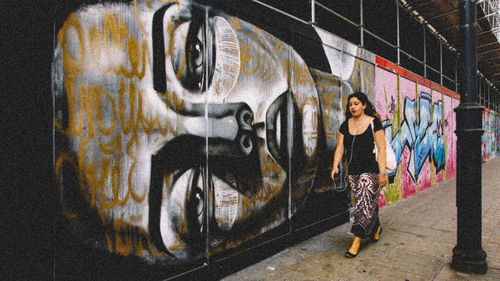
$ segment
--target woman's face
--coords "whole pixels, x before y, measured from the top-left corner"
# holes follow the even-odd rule
[[[349,100],[348,104],[349,110],[353,117],[357,117],[362,115],[364,112],[364,110],[366,107],[359,99],[355,97],[351,97]]]

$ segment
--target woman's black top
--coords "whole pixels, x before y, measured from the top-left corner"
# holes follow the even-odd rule
[[[348,174],[353,175],[358,175],[369,172],[379,173],[378,163],[377,163],[374,152],[374,135],[370,124],[365,131],[355,136],[351,135],[349,131],[348,119],[341,124],[339,131],[344,135],[344,146],[346,153],[346,158],[348,162]],[[374,132],[382,129],[382,124],[378,118],[374,118]]]

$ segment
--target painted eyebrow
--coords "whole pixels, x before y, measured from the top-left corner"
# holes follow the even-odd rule
[[[170,3],[165,5],[156,11],[153,17],[152,37],[153,61],[153,84],[154,88],[157,92],[164,93],[166,89],[165,57],[164,38],[163,23],[163,19],[164,15],[168,8],[173,7],[172,3]]]

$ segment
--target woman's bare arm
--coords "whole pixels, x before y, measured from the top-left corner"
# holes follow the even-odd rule
[[[343,134],[339,132],[337,142],[336,148],[334,153],[334,157],[332,171],[331,176],[333,180],[336,173],[337,175],[338,171],[338,167],[341,161],[342,157],[344,153],[344,143],[343,145],[344,140],[344,136]]]
[[[385,140],[386,142],[384,131],[382,130],[378,130],[374,135],[375,143],[377,147],[378,151],[377,164],[378,162],[379,169],[379,173],[385,173],[386,159],[386,147]]]

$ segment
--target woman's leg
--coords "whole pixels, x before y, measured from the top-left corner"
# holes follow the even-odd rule
[[[381,230],[381,226],[380,225],[377,229],[377,230],[373,236],[374,240],[378,240],[380,235]]]
[[[355,235],[351,246],[348,251],[352,256],[356,256],[359,250],[360,245],[361,241],[361,238],[356,236]]]
[[[355,236],[354,240],[349,252],[354,255],[358,252],[361,239],[375,236],[377,234],[380,224],[378,217],[378,206],[380,189],[379,189],[377,181],[377,174],[373,173],[364,173],[360,175],[349,175],[349,183],[355,198],[354,222],[351,231]]]

